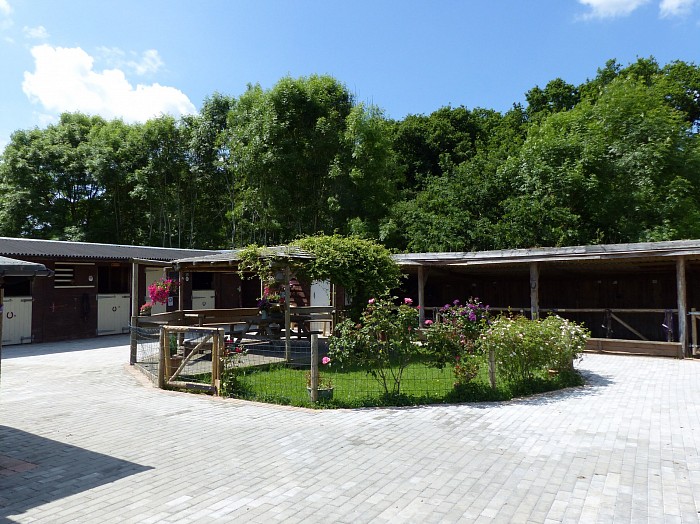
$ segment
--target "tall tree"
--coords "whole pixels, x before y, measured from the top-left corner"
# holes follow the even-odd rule
[[[100,215],[104,191],[97,178],[91,160],[95,153],[90,137],[94,129],[104,126],[105,122],[99,117],[91,117],[77,113],[64,113],[57,124],[50,125],[44,130],[14,133],[3,155],[2,170],[3,197],[2,202],[2,216],[8,220],[2,228],[8,234],[23,234],[46,238],[69,240],[94,240],[97,235],[93,228],[95,219]]]
[[[700,184],[698,137],[692,134],[684,114],[668,105],[664,83],[654,82],[653,77],[619,76],[606,86],[594,102],[585,99],[570,112],[553,114],[539,126],[533,127],[519,155],[508,162],[507,171],[517,182],[518,195],[509,198],[504,221],[522,234],[509,240],[514,246],[547,245],[565,245],[575,243],[623,242],[681,238],[700,235],[700,226],[692,224],[682,216],[697,217],[700,209],[700,194],[689,189]]]

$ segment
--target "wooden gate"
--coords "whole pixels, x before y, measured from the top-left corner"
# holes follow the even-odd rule
[[[162,326],[160,336],[160,353],[158,379],[158,384],[160,388],[171,387],[185,389],[193,389],[210,392],[217,395],[220,390],[221,368],[221,358],[224,352],[224,329],[192,326]],[[207,383],[201,377],[208,377]]]

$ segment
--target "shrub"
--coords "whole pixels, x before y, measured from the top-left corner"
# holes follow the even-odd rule
[[[418,344],[418,310],[412,306],[412,300],[407,298],[398,306],[389,298],[376,299],[372,298],[368,303],[358,322],[348,319],[339,324],[334,335],[329,339],[329,354],[342,366],[359,367],[375,378],[382,386],[386,395],[399,395],[402,375],[406,366],[420,354],[421,348]]]
[[[585,348],[586,342],[590,335],[590,331],[585,328],[581,325],[555,315],[548,317],[540,323],[547,345],[549,356],[549,368],[562,372],[572,370],[574,360],[580,357]]]
[[[579,356],[589,335],[588,331],[576,323],[554,316],[543,321],[531,320],[521,316],[512,317],[502,316],[493,322],[481,336],[479,342],[481,347],[485,352],[494,351],[499,373],[507,380],[512,382],[521,381],[526,382],[532,380],[538,372],[545,372],[549,369],[560,371],[571,369],[573,359]]]
[[[471,298],[463,306],[458,299],[451,304],[447,304],[440,309],[438,321],[434,323],[427,322],[425,347],[430,363],[434,366],[441,369],[447,364],[453,365],[456,382],[455,386],[463,385],[471,381],[478,374],[483,358],[482,353],[475,343],[487,324],[488,314],[488,306],[484,306],[478,299]]]

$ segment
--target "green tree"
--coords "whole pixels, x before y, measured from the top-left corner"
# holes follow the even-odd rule
[[[700,229],[684,221],[674,222],[682,212],[697,217],[700,201],[689,189],[698,185],[698,142],[683,114],[668,104],[663,83],[656,83],[630,76],[619,76],[608,84],[593,102],[585,99],[571,111],[551,115],[539,126],[533,127],[519,155],[508,162],[506,172],[517,181],[518,194],[506,202],[504,222],[511,224],[511,230],[530,233],[510,240],[512,246],[565,245],[574,243],[623,242],[679,238],[698,235]],[[679,212],[677,205],[682,201],[685,207]],[[672,222],[676,227],[659,227]]]
[[[78,113],[64,113],[57,124],[50,125],[44,130],[21,131],[13,134],[10,143],[4,151],[1,170],[3,195],[2,202],[3,233],[14,235],[30,235],[35,237],[68,240],[95,240],[94,222],[101,214],[104,190],[97,178],[91,161],[95,153],[90,137],[94,130],[106,124],[100,117],[91,117]]]
[[[329,235],[319,235],[298,239],[293,244],[317,256],[307,267],[305,277],[311,280],[328,280],[343,287],[352,300],[351,317],[357,318],[370,298],[388,295],[391,290],[399,287],[401,275],[399,267],[393,260],[389,251],[383,246],[373,241],[353,236]]]

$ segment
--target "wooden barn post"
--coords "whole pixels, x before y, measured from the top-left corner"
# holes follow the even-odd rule
[[[419,264],[417,277],[418,283],[418,295],[419,317],[419,327],[423,327],[425,323],[425,286],[426,280],[423,266]]]
[[[684,256],[679,256],[676,261],[677,291],[678,325],[678,339],[680,343],[680,350],[679,358],[683,358],[688,355],[687,333],[687,329],[686,274],[686,266]]]
[[[284,307],[285,315],[285,360],[289,363],[291,352],[291,287],[290,283],[291,275],[289,264],[285,268],[285,309]]]
[[[3,277],[0,277],[0,363],[2,360],[2,331],[4,312],[4,288]]]
[[[530,301],[531,319],[534,320],[539,318],[539,267],[537,262],[530,262]]]
[[[139,306],[139,295],[138,291],[139,271],[139,264],[132,260],[131,283],[131,316],[130,339],[130,364],[132,365],[136,363],[137,357],[137,334],[136,330],[138,322]]]

